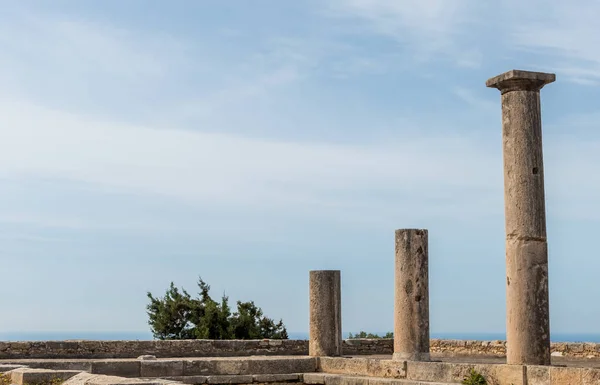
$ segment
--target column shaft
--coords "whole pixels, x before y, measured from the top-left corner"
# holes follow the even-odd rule
[[[546,233],[546,225],[540,96],[540,91],[543,86],[555,80],[555,75],[551,74],[512,70],[488,80],[485,85],[501,90],[502,97],[502,124],[504,179],[506,247],[507,364],[550,365],[550,336],[548,280],[548,253]]]
[[[507,363],[550,365],[550,358],[549,302],[548,283],[548,264],[546,230],[545,205],[540,98],[539,91],[511,91],[502,95],[503,148],[504,155],[506,250],[507,294]]]
[[[338,270],[324,270],[322,271],[310,271],[309,278],[310,304],[309,352],[309,356],[341,356],[342,350],[341,295],[341,272]]]
[[[394,351],[393,358],[399,360],[424,361],[429,360],[429,302],[428,279],[428,230],[405,229],[395,231],[395,286]]]

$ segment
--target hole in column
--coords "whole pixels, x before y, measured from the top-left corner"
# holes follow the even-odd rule
[[[534,167],[532,170],[532,173],[535,175],[537,175],[539,170],[538,171],[538,167]]]

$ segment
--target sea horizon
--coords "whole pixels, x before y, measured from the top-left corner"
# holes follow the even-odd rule
[[[154,340],[152,333],[147,331],[84,331],[36,332],[30,332],[0,332],[0,342],[10,342],[55,341],[78,340],[96,340],[103,341],[126,340]],[[499,340],[505,341],[505,333],[501,332],[477,333],[471,333],[451,332],[447,333],[439,332],[432,332],[429,336],[433,339],[476,340],[488,341]],[[600,333],[551,333],[551,342],[581,342],[600,343]],[[289,332],[289,339],[294,340],[308,340],[309,336],[308,332]],[[348,338],[349,332],[344,332],[343,337]],[[384,335],[386,332],[377,332],[378,335]],[[350,332],[356,334],[359,332]]]

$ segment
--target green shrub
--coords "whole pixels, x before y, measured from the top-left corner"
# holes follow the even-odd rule
[[[483,376],[479,373],[473,369],[471,369],[469,375],[463,379],[462,384],[467,385],[487,385],[487,382]]]

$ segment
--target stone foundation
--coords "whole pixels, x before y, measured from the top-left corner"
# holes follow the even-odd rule
[[[28,368],[15,368],[0,374],[6,384],[25,385],[181,385],[185,384],[240,385],[290,385],[294,384],[321,385],[444,385],[459,384],[473,370],[482,375],[489,385],[600,385],[600,369],[592,367],[574,367],[515,365],[480,363],[424,362],[369,358],[309,357],[234,357],[227,358],[179,359],[183,362],[203,361],[201,365],[193,365],[193,371],[186,373],[185,368],[173,364],[173,359],[166,360],[160,365],[162,369],[141,377],[126,377],[121,375],[118,364],[105,374],[85,372]],[[116,362],[128,360],[113,360]]]
[[[153,355],[157,357],[224,357],[247,356],[273,356],[308,355],[308,340],[271,340],[257,341],[225,340],[221,341],[203,340],[187,340],[185,341],[74,341],[52,342],[0,342],[0,359],[26,359],[33,358],[40,359],[63,358],[68,359],[136,358],[142,355]],[[490,356],[506,356],[506,343],[502,341],[476,341],[431,339],[429,350],[433,353],[443,353],[448,355],[467,356],[485,355]],[[353,339],[343,341],[343,355],[391,355],[393,351],[393,339]],[[600,357],[600,343],[552,343],[553,354],[579,358]]]

